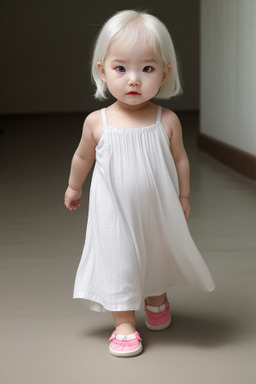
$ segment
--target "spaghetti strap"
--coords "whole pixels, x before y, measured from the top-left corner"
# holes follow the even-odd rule
[[[103,132],[108,126],[106,114],[106,108],[102,108],[101,111],[102,118],[103,124]]]
[[[157,123],[161,122],[162,111],[162,107],[158,105],[157,113],[157,117],[156,121]]]

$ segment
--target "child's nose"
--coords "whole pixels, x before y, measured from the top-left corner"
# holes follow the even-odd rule
[[[129,79],[128,84],[130,87],[133,86],[140,86],[140,82],[139,77],[136,73],[131,73]]]

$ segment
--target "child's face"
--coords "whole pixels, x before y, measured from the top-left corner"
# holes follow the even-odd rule
[[[106,83],[109,91],[117,100],[131,106],[137,106],[144,103],[154,97],[158,92],[160,87],[166,80],[171,70],[171,66],[169,65],[164,68],[164,63],[155,54],[151,48],[139,45],[138,43],[133,45],[121,44],[119,40],[112,42],[109,48],[104,65],[101,63],[97,63],[99,72],[103,81]]]

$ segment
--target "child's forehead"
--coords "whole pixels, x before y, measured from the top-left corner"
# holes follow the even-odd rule
[[[138,59],[142,60],[157,59],[158,57],[157,53],[152,43],[147,39],[139,38],[134,41],[132,38],[127,38],[125,39],[121,36],[112,41],[109,46],[107,51],[106,58],[111,56],[120,59],[124,58],[124,59],[136,56]]]

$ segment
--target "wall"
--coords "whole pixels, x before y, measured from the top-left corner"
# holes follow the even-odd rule
[[[200,121],[200,130],[203,134],[251,154],[256,154],[256,78],[255,74],[256,62],[256,46],[255,42],[256,32],[256,0],[201,0],[201,67],[200,108],[201,112]]]
[[[0,114],[11,113],[66,112],[75,112],[92,110],[101,106],[92,97],[93,89],[90,83],[89,61],[91,50],[96,33],[104,20],[118,10],[129,8],[148,9],[166,23],[172,34],[174,42],[182,64],[182,70],[184,89],[184,96],[168,102],[168,106],[175,109],[197,110],[199,106],[198,72],[199,56],[199,0],[171,0],[167,1],[145,0],[130,1],[114,0],[109,0],[105,2],[91,2],[84,0],[54,0],[50,1],[34,0],[12,1],[2,1],[0,7],[0,38],[1,52],[0,71],[1,77]]]

